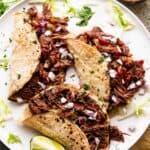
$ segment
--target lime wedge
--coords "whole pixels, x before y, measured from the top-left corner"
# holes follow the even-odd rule
[[[46,137],[42,136],[37,136],[33,137],[30,143],[30,150],[65,150],[63,146],[62,146],[58,143],[57,142],[50,139]]]

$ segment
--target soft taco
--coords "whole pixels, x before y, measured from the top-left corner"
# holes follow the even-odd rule
[[[43,134],[57,141],[66,147],[66,149],[73,150],[87,150],[104,149],[108,148],[109,142],[110,141],[109,134],[109,121],[107,116],[102,110],[84,89],[77,89],[69,85],[60,85],[51,87],[34,97],[30,100],[29,105],[25,113],[25,118],[23,121],[24,125],[33,128],[37,130]]]
[[[69,50],[73,55],[74,57],[74,65],[81,82],[82,86],[86,88],[91,92],[91,96],[96,100],[99,105],[100,103],[101,108],[102,108],[106,111],[108,106],[108,102],[110,93],[110,84],[109,77],[107,72],[108,72],[107,62],[105,61],[104,60],[103,56],[99,53],[97,49],[79,40],[73,39],[68,39],[67,42]]]
[[[40,15],[35,7],[29,9],[26,13],[22,12],[15,15],[15,27],[14,36],[16,45],[13,51],[11,63],[10,74],[9,99],[19,102],[25,102],[40,92],[44,89],[51,85],[58,85],[64,82],[66,72],[69,67],[74,65],[83,87],[85,86],[88,87],[92,95],[91,95],[100,106],[102,108],[106,111],[108,106],[109,92],[110,94],[109,78],[107,74],[107,62],[102,62],[103,58],[101,54],[97,50],[97,49],[83,42],[78,40],[72,39],[65,40],[67,32],[65,28],[67,24],[67,19],[56,18],[52,16],[50,9],[44,4],[42,14],[43,16],[41,20]],[[44,31],[47,30],[46,32],[41,31],[42,27],[41,26],[43,19],[46,24],[51,23],[57,29],[58,27],[64,29],[57,33],[57,30],[52,30],[50,35],[47,35],[48,28],[45,24],[44,29]],[[35,26],[35,22],[37,23]]]
[[[46,3],[43,6],[43,10],[39,13],[36,7],[29,8],[26,12],[19,12],[15,14],[15,29],[14,33],[15,43],[15,48],[13,52],[10,64],[11,65],[10,72],[10,78],[9,99],[18,102],[22,102],[22,103],[26,102],[31,98],[41,91],[46,88],[50,85],[55,85],[60,84],[64,82],[67,68],[73,64],[73,56],[68,52],[67,45],[62,36],[68,33],[66,28],[68,19],[66,18],[59,18],[53,16],[49,7]],[[52,27],[53,25],[53,29],[49,28],[50,23]]]
[[[31,78],[37,67],[39,63],[39,59],[41,54],[40,45],[37,38],[35,31],[33,30],[31,26],[27,21],[29,16],[25,13],[23,12],[19,12],[14,14],[15,26],[14,24],[15,27],[13,35],[14,39],[14,50],[13,48],[10,64],[10,74],[9,91],[8,98],[12,100],[16,100],[16,98],[14,98],[15,93],[21,89]]]

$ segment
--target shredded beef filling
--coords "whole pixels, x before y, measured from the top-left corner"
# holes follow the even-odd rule
[[[112,139],[119,141],[123,141],[123,135],[116,127],[116,130],[112,130],[113,128],[109,126],[109,124],[106,116],[95,102],[95,101],[91,99],[87,93],[83,90],[83,92],[73,91],[72,91],[68,88],[60,87],[62,86],[58,86],[51,89],[45,91],[44,94],[41,94],[37,97],[32,98],[29,103],[29,106],[33,114],[37,114],[41,113],[46,112],[51,109],[58,109],[60,110],[58,115],[69,120],[74,123],[78,125],[85,134],[87,137],[91,147],[91,150],[105,148],[109,145],[109,141]],[[111,136],[109,140],[109,135],[111,132]],[[118,134],[113,134],[113,132]]]
[[[116,128],[118,127],[110,126],[106,116],[95,102],[90,97],[85,91],[81,92],[68,90],[70,89],[59,86],[48,90],[45,90],[44,94],[34,97],[38,93],[47,87],[51,85],[58,85],[63,83],[66,74],[66,70],[74,63],[73,57],[69,51],[66,42],[62,37],[68,33],[66,27],[68,23],[68,18],[63,18],[54,17],[48,5],[44,4],[42,14],[39,13],[36,7],[28,9],[29,20],[24,20],[31,24],[33,28],[36,32],[41,48],[41,54],[40,63],[37,68],[33,76],[29,82],[17,93],[13,95],[12,99],[18,97],[25,101],[29,100],[29,106],[33,114],[37,114],[47,112],[51,109],[56,109],[60,110],[59,115],[63,118],[65,118],[78,125],[87,137],[90,144],[91,150],[97,150],[102,149],[108,147],[110,141],[113,140],[124,142],[123,133]],[[120,105],[125,104],[130,100],[138,89],[144,85],[144,76],[145,72],[143,68],[143,60],[137,61],[133,60],[132,56],[129,49],[120,39],[113,36],[105,33],[98,27],[94,27],[91,31],[80,34],[77,38],[97,48],[108,62],[109,74],[111,79],[110,82],[111,88],[110,105],[110,109]]]
[[[141,60],[137,61],[133,60],[132,56],[129,49],[119,38],[115,38],[115,37],[109,34],[104,33],[99,27],[94,27],[91,31],[80,34],[77,38],[91,45],[96,47],[101,53],[104,57],[106,62],[108,62],[109,74],[111,79],[110,82],[111,88],[110,105],[110,109],[120,105],[127,104],[138,90],[139,88],[143,86],[145,82],[144,79],[145,72],[143,67],[143,63],[145,63]]]
[[[68,18],[64,18],[62,19],[57,17],[53,17],[48,5],[44,4],[43,6],[43,10],[42,14],[39,14],[37,8],[35,7],[29,8],[27,12],[29,16],[30,19],[25,21],[28,21],[32,26],[35,31],[36,31],[38,39],[40,43],[41,49],[41,54],[40,63],[35,73],[31,79],[19,92],[14,95],[13,95],[12,99],[14,99],[17,97],[21,98],[23,100],[22,102],[28,101],[29,99],[44,89],[49,85],[55,85],[63,83],[64,81],[67,68],[71,66],[73,63],[73,56],[69,53],[66,42],[65,41],[62,37],[69,32],[67,31],[66,27],[68,22]]]

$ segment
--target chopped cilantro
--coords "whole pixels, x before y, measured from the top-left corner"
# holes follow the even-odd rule
[[[84,91],[85,90],[89,90],[90,88],[91,87],[87,84],[83,84]]]
[[[22,143],[20,137],[11,133],[10,133],[7,139],[8,144],[11,144]]]
[[[81,100],[80,98],[79,103],[85,104],[85,102],[82,98]]]
[[[0,0],[0,16],[4,14],[7,9],[8,9],[10,5],[15,3],[21,0],[8,0],[6,1]]]
[[[100,57],[98,60],[99,65],[100,64],[103,63],[105,59],[103,58],[105,57]]]
[[[74,78],[75,76],[75,74],[73,74],[69,77]]]
[[[6,58],[7,56],[5,53],[3,57]]]
[[[90,71],[91,74],[94,74],[94,71]]]
[[[12,39],[10,38],[9,37],[9,42],[12,43]]]
[[[37,41],[36,40],[31,42],[33,42],[33,44],[37,44]]]
[[[4,58],[0,59],[0,67],[5,70],[9,69],[8,68],[8,59],[7,58]]]
[[[89,20],[90,20],[94,13],[95,12],[92,12],[91,8],[87,6],[85,6],[79,11],[78,15],[81,20],[75,25],[82,26],[86,26],[87,25]]]
[[[18,81],[21,77],[21,74],[18,74],[17,77]]]

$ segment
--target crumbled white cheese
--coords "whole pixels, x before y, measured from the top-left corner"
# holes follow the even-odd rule
[[[49,72],[48,75],[49,79],[50,78],[53,82],[56,76],[53,72]]]
[[[116,37],[112,37],[114,38],[111,38],[111,42],[114,44],[118,43],[117,42],[117,38]]]
[[[116,37],[106,36],[102,36],[102,38],[109,41],[114,44],[118,43],[117,42],[117,38]]]
[[[17,102],[19,103],[23,103],[23,99],[19,97],[17,97]]]
[[[119,46],[117,46],[117,50],[120,52],[122,52]]]
[[[61,101],[62,104],[67,102],[67,99],[65,97],[61,97],[60,101]]]
[[[111,98],[113,102],[117,102],[117,100],[116,96],[113,95]]]
[[[42,87],[40,88],[45,89],[46,87],[46,85],[41,82],[38,82],[38,84]]]
[[[143,96],[145,93],[145,89],[143,88],[142,87],[139,91],[139,95]]]
[[[60,42],[56,42],[55,46],[58,47],[62,46],[61,45],[61,43]]]
[[[126,84],[125,83],[124,79],[120,80],[122,81],[122,84]]]
[[[103,39],[107,40],[111,40],[112,37],[108,36],[102,36]]]
[[[115,61],[121,65],[123,64],[123,63],[121,59],[119,59]]]
[[[108,58],[105,58],[106,63],[107,62],[111,62],[112,61],[111,57],[106,57]]]
[[[61,30],[61,26],[57,27],[55,31],[58,32]]]
[[[140,80],[136,82],[136,85],[139,86],[143,83],[141,82]]]
[[[63,59],[67,57],[68,56],[68,52],[66,51],[64,51],[61,55],[61,59]]]
[[[97,137],[95,137],[95,141],[96,145],[99,145],[100,141],[101,140]]]
[[[102,52],[103,55],[107,57],[110,55],[106,52]]]
[[[109,72],[109,74],[111,78],[115,78],[117,73],[114,69],[110,69]]]
[[[135,83],[131,83],[128,87],[127,89],[130,90],[136,88],[136,84]]]
[[[62,47],[60,48],[59,49],[59,53],[61,53],[61,54],[65,52],[66,50],[67,49]]]
[[[71,53],[68,53],[68,57],[71,59],[73,59],[73,57]]]
[[[70,102],[66,104],[65,107],[65,108],[69,109],[72,109],[74,107],[74,103]]]
[[[98,113],[87,109],[85,109],[84,112],[88,117],[88,119],[92,120],[96,120],[97,114]]]
[[[91,120],[96,120],[97,114],[97,112],[96,112],[92,114],[90,114],[92,115],[87,118]]]
[[[53,33],[49,30],[48,30],[47,31],[46,30],[44,34],[45,36],[49,36]]]

